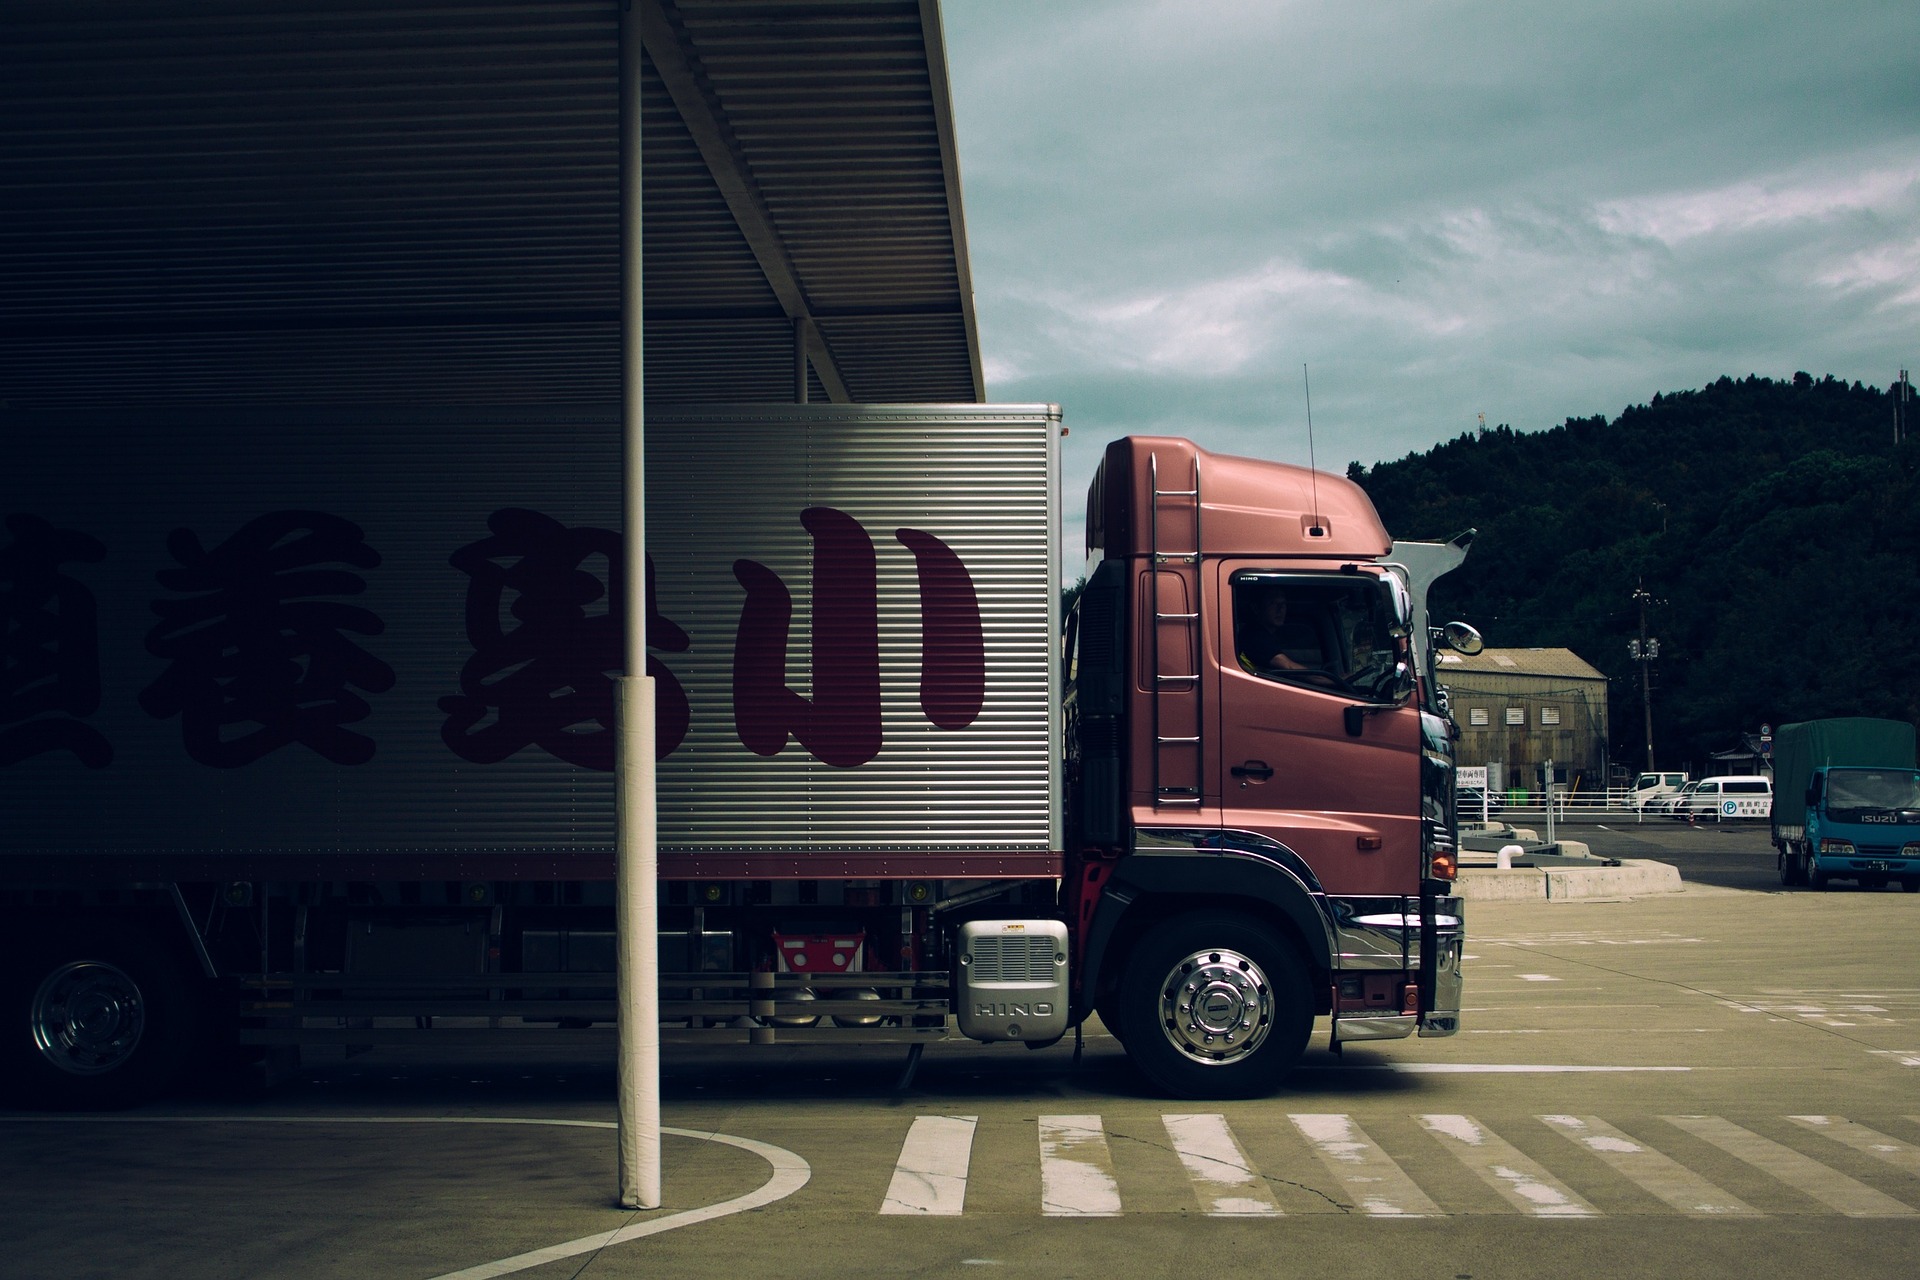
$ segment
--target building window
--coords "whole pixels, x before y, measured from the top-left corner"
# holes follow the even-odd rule
[[[1470,727],[1488,726],[1490,722],[1489,711],[1486,707],[1474,707],[1469,709],[1469,721]]]
[[[1542,706],[1541,711],[1541,724],[1546,727],[1561,724],[1560,708],[1553,706]]]
[[[1526,726],[1524,707],[1506,707],[1505,712],[1505,723],[1510,726]]]

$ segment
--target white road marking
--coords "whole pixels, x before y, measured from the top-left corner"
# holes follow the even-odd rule
[[[1534,1216],[1558,1218],[1597,1217],[1600,1212],[1536,1163],[1470,1117],[1458,1114],[1429,1114],[1418,1117],[1425,1128],[1514,1208]]]
[[[1920,1178],[1920,1148],[1839,1116],[1811,1115],[1799,1115],[1786,1117],[1797,1124],[1892,1165]]]
[[[1673,1208],[1689,1216],[1760,1216],[1759,1211],[1667,1157],[1594,1116],[1546,1115],[1538,1117],[1550,1127],[1590,1151],[1621,1174]]]
[[[1662,1118],[1849,1217],[1916,1217],[1916,1210],[1798,1152],[1715,1116],[1667,1116]]]
[[[922,1215],[953,1216],[963,1213],[971,1151],[978,1116],[922,1116],[915,1118],[900,1152],[886,1198],[879,1212],[884,1215]]]
[[[1690,1072],[1694,1068],[1683,1066],[1633,1066],[1554,1064],[1453,1063],[1387,1061],[1379,1063],[1351,1066],[1335,1064],[1310,1064],[1295,1069],[1314,1071],[1371,1071],[1380,1070],[1412,1074],[1549,1074],[1675,1072]]]
[[[1531,982],[1557,982],[1563,980],[1557,977],[1545,974],[1533,973],[1526,973],[1516,975],[1520,980]]]
[[[1169,1139],[1193,1183],[1201,1207],[1208,1216],[1278,1217],[1283,1213],[1220,1114],[1167,1114],[1162,1117]]]
[[[1370,1216],[1393,1217],[1439,1216],[1441,1210],[1375,1142],[1346,1114],[1289,1114],[1289,1119],[1308,1141],[1329,1172],[1349,1191],[1359,1209]]]
[[[1920,1050],[1869,1050],[1873,1055],[1891,1057],[1900,1065],[1910,1067],[1920,1067]]]
[[[1048,1217],[1113,1217],[1121,1215],[1120,1198],[1101,1118],[1097,1115],[1056,1115],[1038,1117],[1042,1183],[1042,1212]]]
[[[758,1154],[772,1166],[772,1176],[756,1190],[723,1202],[687,1210],[444,1274],[433,1280],[486,1280],[600,1250],[618,1244],[761,1207],[792,1195],[808,1183],[812,1169],[801,1156],[771,1144],[731,1135],[661,1126],[661,1135],[720,1143]],[[459,1116],[280,1116],[167,1115],[163,1116],[109,1116],[33,1117],[40,1121],[216,1123],[421,1125],[430,1124],[565,1127],[617,1130],[617,1122],[516,1117]]]

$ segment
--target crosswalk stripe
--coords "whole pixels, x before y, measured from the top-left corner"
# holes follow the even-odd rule
[[[1915,1216],[1916,1210],[1796,1151],[1715,1116],[1666,1116],[1662,1118],[1845,1215],[1853,1217],[1894,1217]]]
[[[1308,1142],[1325,1167],[1347,1190],[1361,1211],[1371,1216],[1394,1217],[1438,1216],[1442,1210],[1411,1181],[1402,1168],[1381,1150],[1348,1114],[1303,1113],[1289,1115],[1289,1119]]]
[[[1419,1117],[1423,1126],[1512,1206],[1534,1216],[1562,1218],[1599,1216],[1599,1211],[1511,1145],[1464,1114],[1430,1114]]]
[[[880,1214],[958,1216],[963,1210],[977,1116],[922,1116],[915,1118],[901,1150]]]
[[[1797,1115],[1786,1117],[1802,1127],[1821,1134],[1897,1167],[1920,1178],[1920,1148],[1838,1116],[1810,1115]]]
[[[1282,1217],[1282,1212],[1261,1177],[1253,1170],[1250,1161],[1221,1114],[1169,1114],[1162,1117],[1169,1139],[1192,1181],[1203,1212],[1210,1216]]]
[[[1544,1115],[1537,1117],[1548,1126],[1588,1150],[1631,1181],[1687,1216],[1762,1216],[1759,1211],[1660,1153],[1594,1116]]]
[[[1100,1115],[1055,1115],[1038,1117],[1042,1183],[1042,1213],[1050,1217],[1112,1217],[1121,1215],[1120,1196]]]

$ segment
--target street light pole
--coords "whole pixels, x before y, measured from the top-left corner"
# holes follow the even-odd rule
[[[1658,640],[1648,636],[1647,607],[1654,600],[1643,586],[1637,586],[1632,598],[1639,607],[1639,638],[1629,642],[1630,653],[1633,659],[1640,663],[1645,733],[1645,769],[1650,772],[1655,771],[1650,691],[1650,664],[1658,655]]]

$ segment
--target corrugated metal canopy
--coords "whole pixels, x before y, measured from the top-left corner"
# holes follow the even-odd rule
[[[608,404],[619,398],[618,1],[356,0],[11,0],[0,20],[0,404],[18,408],[246,403],[355,404]],[[936,0],[636,0],[646,37],[644,199],[647,397],[651,403],[796,399],[797,345],[807,349],[810,399],[919,402],[984,400]]]

